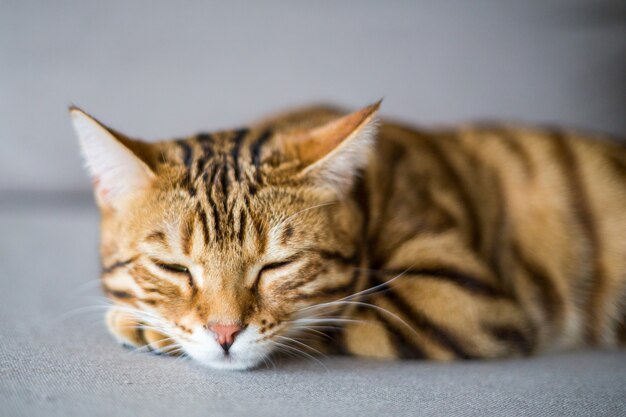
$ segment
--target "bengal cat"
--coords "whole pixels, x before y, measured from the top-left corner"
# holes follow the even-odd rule
[[[626,147],[616,142],[566,131],[504,125],[466,125],[454,129],[420,130],[389,121],[376,122],[380,102],[348,115],[331,107],[312,107],[283,114],[243,128],[150,143],[132,139],[101,124],[77,107],[69,109],[94,185],[101,216],[102,287],[113,302],[107,314],[108,329],[122,343],[164,353],[182,354],[215,368],[248,370],[279,352],[308,356],[322,351],[380,358],[418,358],[442,360],[520,356],[551,350],[591,346],[618,347],[626,340]]]

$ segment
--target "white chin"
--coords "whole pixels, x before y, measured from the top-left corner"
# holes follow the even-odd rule
[[[224,370],[231,370],[235,371],[240,370],[249,370],[259,365],[259,361],[245,361],[228,358],[230,357],[226,357],[221,360],[213,360],[209,361],[205,360],[195,360],[205,366],[215,369]]]
[[[258,366],[269,353],[267,344],[259,344],[255,342],[259,337],[257,329],[250,325],[246,330],[239,335],[231,347],[229,355],[225,355],[221,347],[218,345],[213,336],[208,335],[204,329],[199,329],[192,334],[193,340],[189,342],[182,341],[181,343],[186,353],[195,361],[205,366],[216,369],[225,370],[247,370]]]
[[[256,355],[252,352],[240,353],[239,354],[234,352],[230,355],[225,355],[221,352],[209,351],[202,349],[188,349],[187,352],[194,361],[210,368],[224,370],[246,370],[251,369],[259,365],[262,360],[262,355]]]

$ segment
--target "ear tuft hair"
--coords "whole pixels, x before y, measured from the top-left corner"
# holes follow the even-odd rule
[[[149,186],[155,176],[151,169],[136,155],[108,128],[79,108],[72,105],[69,109],[73,126],[79,138],[81,149],[88,169],[93,179],[97,203],[102,207],[117,207],[127,199]]]
[[[376,115],[382,100],[376,103],[294,137],[286,137],[281,144],[282,149],[288,156],[298,160],[303,166],[302,174],[311,177],[322,185],[330,186],[340,191],[346,190],[353,181],[359,170],[366,165],[377,133],[377,126]]]

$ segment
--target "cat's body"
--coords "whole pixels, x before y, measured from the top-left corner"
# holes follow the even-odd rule
[[[245,129],[147,145],[107,131],[79,110],[72,111],[97,187],[98,200],[103,210],[102,249],[104,287],[116,304],[108,315],[111,331],[125,343],[187,353],[199,361],[221,368],[252,367],[275,350],[310,352],[314,349],[385,358],[426,358],[441,359],[506,357],[581,346],[617,346],[626,340],[626,147],[561,131],[497,125],[479,125],[433,131],[420,131],[390,122],[381,122],[375,141],[371,127],[377,105],[346,116],[332,108],[317,107],[284,114]],[[102,163],[98,158],[101,153],[115,155]]]

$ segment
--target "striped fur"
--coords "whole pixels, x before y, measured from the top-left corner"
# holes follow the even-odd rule
[[[184,353],[210,366],[229,369],[254,367],[277,351],[307,355],[322,351],[383,358],[460,359],[520,356],[551,350],[624,344],[626,335],[626,148],[613,141],[569,131],[497,124],[480,124],[426,131],[383,120],[374,139],[376,105],[346,116],[333,108],[314,107],[283,114],[244,128],[152,143],[138,142],[109,129],[110,138],[125,146],[150,173],[123,199],[123,186],[102,184],[98,171],[94,173],[98,201],[102,210],[102,286],[114,304],[108,315],[109,329],[122,342],[170,353]],[[228,355],[222,352],[206,327],[212,323],[235,323],[244,327]],[[71,112],[84,123],[101,125],[78,109]],[[163,264],[184,265],[188,273],[162,269]]]

